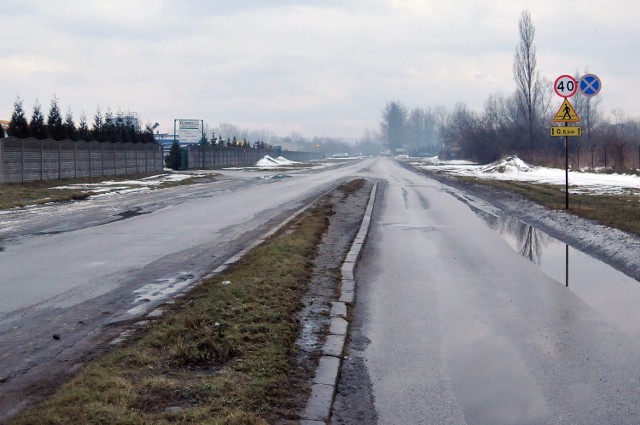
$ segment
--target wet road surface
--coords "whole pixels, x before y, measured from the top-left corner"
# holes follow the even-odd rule
[[[115,329],[132,324],[161,301],[194,283],[198,278],[210,272],[300,208],[348,177],[360,173],[361,164],[353,163],[338,168],[287,173],[292,178],[270,178],[274,173],[230,172],[218,182],[179,187],[148,193],[9,211],[0,213],[2,249],[0,253],[0,400],[0,420],[26,400],[24,388],[35,387],[77,369],[83,353],[92,351],[94,342],[109,342]]]
[[[357,268],[358,296],[357,308],[363,316],[360,338],[369,341],[362,349],[348,354],[362,358],[369,374],[379,424],[613,424],[640,424],[640,345],[635,333],[631,334],[590,305],[575,292],[566,288],[513,248],[443,185],[385,160],[379,160],[370,171],[386,183],[378,203],[365,255]]]
[[[597,307],[597,298],[590,301],[564,286],[518,252],[442,184],[397,165],[389,159],[378,158],[327,171],[288,174],[291,178],[260,179],[242,174],[244,179],[163,191],[134,198],[72,204],[65,207],[45,207],[1,217],[0,288],[0,414],[18,405],[19,383],[37,385],[40,372],[58,368],[71,372],[80,365],[73,363],[73,351],[91,350],[91,343],[111,324],[126,320],[128,312],[151,303],[155,296],[177,290],[216,266],[287,215],[344,178],[353,176],[380,179],[380,195],[364,257],[357,269],[359,314],[363,315],[359,349],[349,355],[360,356],[371,385],[378,424],[511,424],[640,423],[640,346],[635,326],[625,327]]]

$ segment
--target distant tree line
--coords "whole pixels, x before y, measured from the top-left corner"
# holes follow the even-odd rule
[[[81,114],[78,125],[75,124],[72,112],[69,108],[63,118],[56,95],[51,101],[48,113],[45,119],[41,104],[36,100],[29,120],[27,120],[21,97],[17,96],[7,132],[9,136],[20,138],[33,138],[41,140],[48,139],[59,140],[80,140],[104,142],[143,143],[156,143],[151,127],[147,125],[143,131],[138,125],[133,124],[127,120],[117,119],[123,115],[119,111],[115,116],[110,110],[103,115],[99,107],[90,126],[84,113]]]
[[[233,124],[227,123],[221,123],[217,127],[212,128],[205,124],[205,135],[211,134],[209,138],[205,138],[205,143],[209,144],[215,147],[243,147],[269,149],[275,146],[281,147],[283,151],[290,150],[313,152],[322,152],[328,155],[339,153],[351,153],[355,152],[353,144],[348,143],[338,138],[326,137],[319,137],[307,138],[297,133],[293,133],[286,136],[280,136],[267,129],[253,130],[243,129]]]
[[[245,139],[241,139],[235,136],[232,138],[227,137],[225,140],[221,135],[216,135],[215,131],[211,131],[211,139],[207,138],[206,133],[202,135],[201,144],[210,146],[215,147],[240,147],[260,149],[270,149],[274,146],[263,141],[250,142],[249,140]]]
[[[564,155],[564,137],[551,137],[550,128],[560,103],[554,92],[551,81],[541,78],[536,68],[535,30],[529,12],[523,11],[519,23],[520,41],[516,48],[513,65],[513,75],[517,90],[508,96],[500,93],[489,96],[481,112],[472,111],[463,103],[459,103],[450,110],[443,107],[409,110],[399,101],[388,102],[382,111],[379,137],[385,148],[395,152],[414,154],[422,152],[436,153],[488,163],[508,154],[515,154],[533,163],[551,163]],[[583,130],[583,137],[570,139],[570,151],[575,153],[578,149],[636,147],[640,144],[640,121],[626,117],[622,111],[613,110],[608,120],[600,110],[601,95],[590,97],[582,96],[579,92],[569,99],[581,120],[579,124]],[[576,79],[589,71],[585,69],[584,73],[575,72]]]

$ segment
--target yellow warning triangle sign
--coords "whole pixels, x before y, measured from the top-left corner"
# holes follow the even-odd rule
[[[552,121],[556,122],[575,123],[580,121],[580,119],[575,111],[573,107],[570,103],[566,97],[563,103]]]

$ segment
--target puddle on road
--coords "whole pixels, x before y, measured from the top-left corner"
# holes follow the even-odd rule
[[[567,283],[567,254],[568,256],[568,287],[588,304],[617,325],[623,332],[634,337],[640,335],[640,282],[616,270],[612,267],[554,238],[532,226],[512,217],[499,217],[478,211],[479,214],[493,230],[497,231],[512,248],[526,258],[538,265],[545,273],[564,285]]]
[[[124,220],[135,217],[147,214],[149,214],[149,212],[142,212],[142,207],[138,207],[132,210],[129,210],[116,214],[116,216],[121,217],[119,220]]]
[[[291,175],[283,174],[277,174],[273,175],[260,177],[260,179],[267,180],[278,180],[286,178],[290,178],[292,177]]]

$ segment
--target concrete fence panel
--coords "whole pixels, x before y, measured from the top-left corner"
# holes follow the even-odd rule
[[[314,152],[284,151],[279,153],[273,149],[258,149],[246,147],[219,147],[194,145],[187,148],[189,169],[209,169],[219,167],[242,166],[251,166],[266,155],[273,156],[281,155],[290,160],[297,161],[319,160],[324,158],[324,153]]]
[[[65,140],[64,141],[10,138],[0,139],[0,183],[11,183],[70,178],[79,178],[137,174],[156,174],[163,171],[163,154],[161,145],[134,143],[107,143]]]

